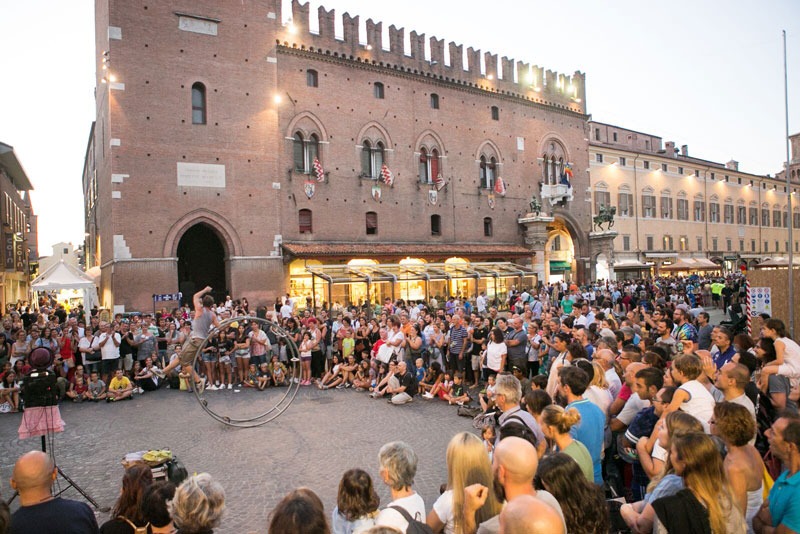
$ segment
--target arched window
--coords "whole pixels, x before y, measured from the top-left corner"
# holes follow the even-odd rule
[[[494,185],[497,165],[497,159],[493,156],[487,159],[487,157],[482,155],[480,158],[480,170],[479,175],[481,183],[481,187],[485,189],[493,189]]]
[[[373,84],[374,88],[374,97],[378,99],[384,99],[384,87],[383,83],[379,82],[376,82]]]
[[[441,218],[439,214],[435,214],[431,215],[430,219],[431,235],[434,236],[441,236]]]
[[[361,164],[362,168],[362,177],[368,177],[372,179],[377,180],[380,174],[384,161],[384,152],[385,148],[383,142],[379,141],[373,146],[367,139],[362,142]]]
[[[307,86],[312,87],[318,87],[318,72],[310,68],[307,72]]]
[[[376,212],[371,211],[366,213],[366,219],[365,217],[366,227],[366,235],[376,235],[378,227],[378,217]]]
[[[192,124],[206,124],[206,89],[203,83],[197,82],[192,85],[191,95],[192,107]]]
[[[484,232],[484,236],[489,237],[493,236],[493,231],[492,218],[490,217],[485,217],[483,221]]]
[[[313,233],[313,224],[312,211],[309,209],[299,209],[299,233]]]
[[[440,174],[439,153],[436,148],[431,149],[430,152],[424,147],[420,148],[419,171],[419,178],[421,183],[426,184],[433,183],[436,177]]]
[[[430,95],[430,107],[433,109],[439,109],[439,95],[434,93]]]
[[[496,121],[499,120],[499,108],[496,106],[492,106],[491,109],[491,118]]]
[[[293,158],[295,171],[302,173],[309,174],[313,172],[313,163],[315,158],[318,158],[319,150],[319,137],[315,134],[311,134],[306,140],[300,132],[296,132],[293,139]]]

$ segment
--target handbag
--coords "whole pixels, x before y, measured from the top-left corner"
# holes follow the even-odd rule
[[[99,351],[95,351],[91,353],[84,353],[84,360],[87,362],[99,362],[101,359],[101,352]]]

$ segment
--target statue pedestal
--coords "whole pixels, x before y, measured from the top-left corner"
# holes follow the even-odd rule
[[[525,233],[525,244],[531,249],[532,259],[532,269],[536,274],[539,282],[546,283],[547,279],[547,275],[545,261],[545,247],[547,242],[548,232],[547,226],[554,222],[554,218],[539,214],[529,213],[518,219],[518,223],[524,227]]]
[[[604,255],[608,263],[608,279],[611,280],[615,279],[613,270],[614,258],[614,248],[613,241],[618,236],[618,232],[611,230],[606,230],[602,231],[594,231],[589,233],[591,265],[591,280],[597,280],[597,259],[599,255]]]

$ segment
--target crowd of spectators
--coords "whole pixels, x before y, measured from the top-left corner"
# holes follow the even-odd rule
[[[783,321],[767,317],[754,337],[711,323],[703,303],[735,313],[740,297],[741,279],[713,282],[708,300],[703,292],[709,283],[693,278],[607,283],[584,287],[564,283],[513,293],[503,314],[482,294],[474,303],[450,297],[444,305],[386,300],[380,308],[299,310],[287,296],[270,309],[249,310],[230,300],[216,308],[220,318],[239,317],[227,330],[215,332],[199,370],[208,390],[248,387],[255,390],[289,384],[339,390],[351,388],[396,405],[437,400],[459,406],[459,414],[473,416],[477,431],[455,435],[444,453],[448,476],[436,503],[425,503],[414,487],[417,459],[410,445],[400,442],[389,443],[379,450],[379,480],[390,488],[392,502],[381,507],[368,472],[359,468],[342,475],[336,509],[327,518],[318,495],[306,487],[289,493],[270,515],[269,532],[405,532],[418,520],[433,531],[459,534],[477,532],[784,532],[800,531],[800,419],[797,408],[800,373],[800,347],[788,336]],[[55,365],[73,399],[96,397],[75,391],[77,368],[94,365],[87,387],[113,373],[124,379],[128,371],[125,358],[143,362],[128,389],[146,391],[138,376],[147,371],[157,388],[161,380],[180,390],[183,377],[161,377],[157,370],[178,350],[190,311],[178,309],[172,313],[117,322],[97,321],[97,337],[86,328],[78,340],[74,366],[67,365],[64,351]],[[279,322],[283,330],[261,329],[249,314]],[[117,514],[140,527],[144,519],[121,505]],[[100,366],[78,358],[94,350],[101,351]],[[176,506],[183,484],[169,506],[172,520],[180,522]],[[120,350],[113,364],[104,357],[109,345]],[[300,365],[295,366],[287,337],[294,340]],[[145,354],[138,353],[151,334],[155,341]],[[98,393],[122,400],[128,391]],[[66,332],[81,327],[66,317]],[[130,353],[120,349],[124,338],[130,339]],[[194,483],[211,487],[213,481],[203,479]],[[178,532],[196,532],[181,525]]]

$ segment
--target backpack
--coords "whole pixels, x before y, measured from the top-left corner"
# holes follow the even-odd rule
[[[408,523],[405,534],[433,534],[432,528],[426,524],[411,517],[408,511],[401,507],[397,506],[390,506],[390,508],[401,514]]]
[[[127,523],[133,530],[134,534],[148,534],[148,528],[149,524],[141,527],[136,526],[135,524],[123,516],[119,516],[118,519],[120,519]]]

